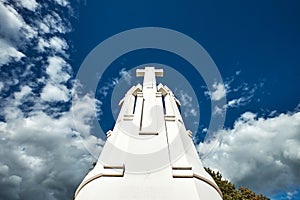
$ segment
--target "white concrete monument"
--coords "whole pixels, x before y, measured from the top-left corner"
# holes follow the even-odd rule
[[[222,200],[222,194],[212,177],[205,171],[199,158],[195,147],[192,140],[192,133],[185,128],[179,109],[180,103],[175,97],[171,90],[166,86],[156,84],[156,76],[163,77],[163,70],[152,67],[147,67],[144,69],[138,69],[136,72],[137,77],[144,76],[143,86],[139,84],[131,88],[120,102],[121,109],[115,125],[112,131],[107,131],[107,141],[93,170],[89,172],[77,189],[75,193],[75,200],[150,200]]]

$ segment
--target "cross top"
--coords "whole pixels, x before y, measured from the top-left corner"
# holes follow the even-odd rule
[[[136,76],[139,77],[144,77],[143,85],[144,89],[145,87],[147,88],[151,87],[156,86],[156,76],[159,77],[163,77],[163,69],[156,69],[153,67],[145,67],[145,69],[137,69],[136,72]]]

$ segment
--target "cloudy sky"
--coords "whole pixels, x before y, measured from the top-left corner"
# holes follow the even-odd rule
[[[225,1],[163,1],[133,1],[129,3],[124,1],[56,0],[48,1],[26,0],[0,0],[0,199],[7,200],[47,199],[52,200],[71,199],[75,189],[89,170],[95,160],[84,144],[89,143],[100,152],[104,141],[102,136],[94,132],[93,120],[97,118],[104,132],[111,129],[118,111],[117,104],[124,91],[141,80],[134,77],[134,68],[145,63],[160,63],[165,70],[165,79],[158,79],[170,87],[182,104],[181,112],[186,122],[186,126],[194,132],[194,140],[205,166],[221,171],[223,175],[234,183],[264,194],[274,200],[300,198],[300,55],[300,17],[299,13],[300,5],[297,1]],[[101,75],[97,74],[90,80],[100,80],[96,92],[79,93],[84,86],[79,80],[75,79],[85,58],[96,46],[108,38],[123,31],[141,27],[162,27],[178,31],[190,37],[203,46],[215,63],[224,83],[213,80],[209,87],[198,73],[197,75],[191,64],[179,56],[165,51],[148,49],[134,51],[120,56],[108,66],[96,66],[107,70]],[[224,117],[225,121],[222,129],[209,133],[209,124],[212,116]],[[222,106],[211,106],[224,99],[226,103]],[[185,84],[177,84],[182,79]],[[208,139],[209,134],[215,136]]]

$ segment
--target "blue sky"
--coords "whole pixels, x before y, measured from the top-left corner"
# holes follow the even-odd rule
[[[300,81],[297,75],[300,74],[298,50],[299,46],[299,17],[297,13],[297,2],[282,3],[274,1],[238,3],[234,1],[226,2],[204,2],[192,1],[188,3],[181,1],[174,3],[168,1],[163,3],[158,1],[144,2],[133,1],[130,5],[124,2],[114,2],[106,1],[98,3],[86,1],[86,6],[80,6],[78,19],[75,19],[74,27],[78,27],[71,35],[73,42],[80,48],[74,54],[73,66],[79,67],[81,62],[95,45],[115,34],[133,28],[149,26],[169,28],[179,31],[191,37],[201,44],[212,57],[224,79],[235,79],[232,87],[243,84],[247,84],[258,87],[251,102],[245,107],[229,111],[226,124],[230,127],[237,117],[245,111],[252,111],[264,114],[275,110],[280,113],[294,110],[299,104],[300,93],[295,90]],[[116,67],[130,68],[143,63],[157,61],[168,64],[177,57],[165,59],[157,54],[148,57],[142,54],[135,56],[127,56],[115,63]],[[240,94],[230,94],[233,98]],[[178,58],[174,63],[179,63]],[[237,71],[241,74],[236,76]]]
[[[96,101],[100,105],[99,120],[104,131],[112,128],[117,110],[115,105],[124,90],[142,79],[135,79],[133,68],[148,63],[159,63],[172,68],[186,79],[193,89],[186,86],[181,87],[165,72],[165,79],[158,79],[170,87],[182,103],[182,112],[186,121],[186,126],[196,132],[194,140],[199,151],[205,154],[203,161],[204,165],[221,171],[224,176],[236,184],[247,187],[274,199],[300,199],[300,168],[300,94],[299,90],[300,80],[300,17],[299,13],[300,3],[296,1],[163,1],[74,1],[60,0],[40,2],[33,0],[0,0],[0,140],[0,187],[6,189],[0,191],[0,199],[32,199],[32,195],[47,199],[65,199],[70,197],[95,159],[86,150],[82,144],[82,140],[92,141],[100,151],[103,144],[103,138],[97,138],[90,120],[96,117],[92,106]],[[95,94],[77,95],[80,84],[74,78],[86,56],[100,43],[119,32],[142,27],[162,27],[180,32],[190,37],[203,46],[215,63],[223,79],[224,85],[215,84],[214,91],[208,91],[208,87],[187,61],[172,53],[159,50],[148,49],[133,51],[119,57],[105,71],[98,84],[95,100]],[[227,109],[224,127],[215,133],[216,139],[210,142],[203,140],[212,115],[222,115]],[[211,109],[212,102],[226,97],[227,102],[224,107]],[[75,125],[72,112],[80,112]],[[72,174],[72,180],[67,179]]]

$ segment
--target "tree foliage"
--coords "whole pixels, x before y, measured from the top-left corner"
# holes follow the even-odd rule
[[[228,181],[229,180],[222,179],[222,176],[220,172],[217,172],[217,173],[213,171],[209,168],[205,168],[206,171],[210,174],[217,184],[222,192],[223,196],[223,200],[268,200],[270,199],[260,194],[255,194],[254,192],[247,188],[241,187],[241,186],[236,189],[234,184]]]

